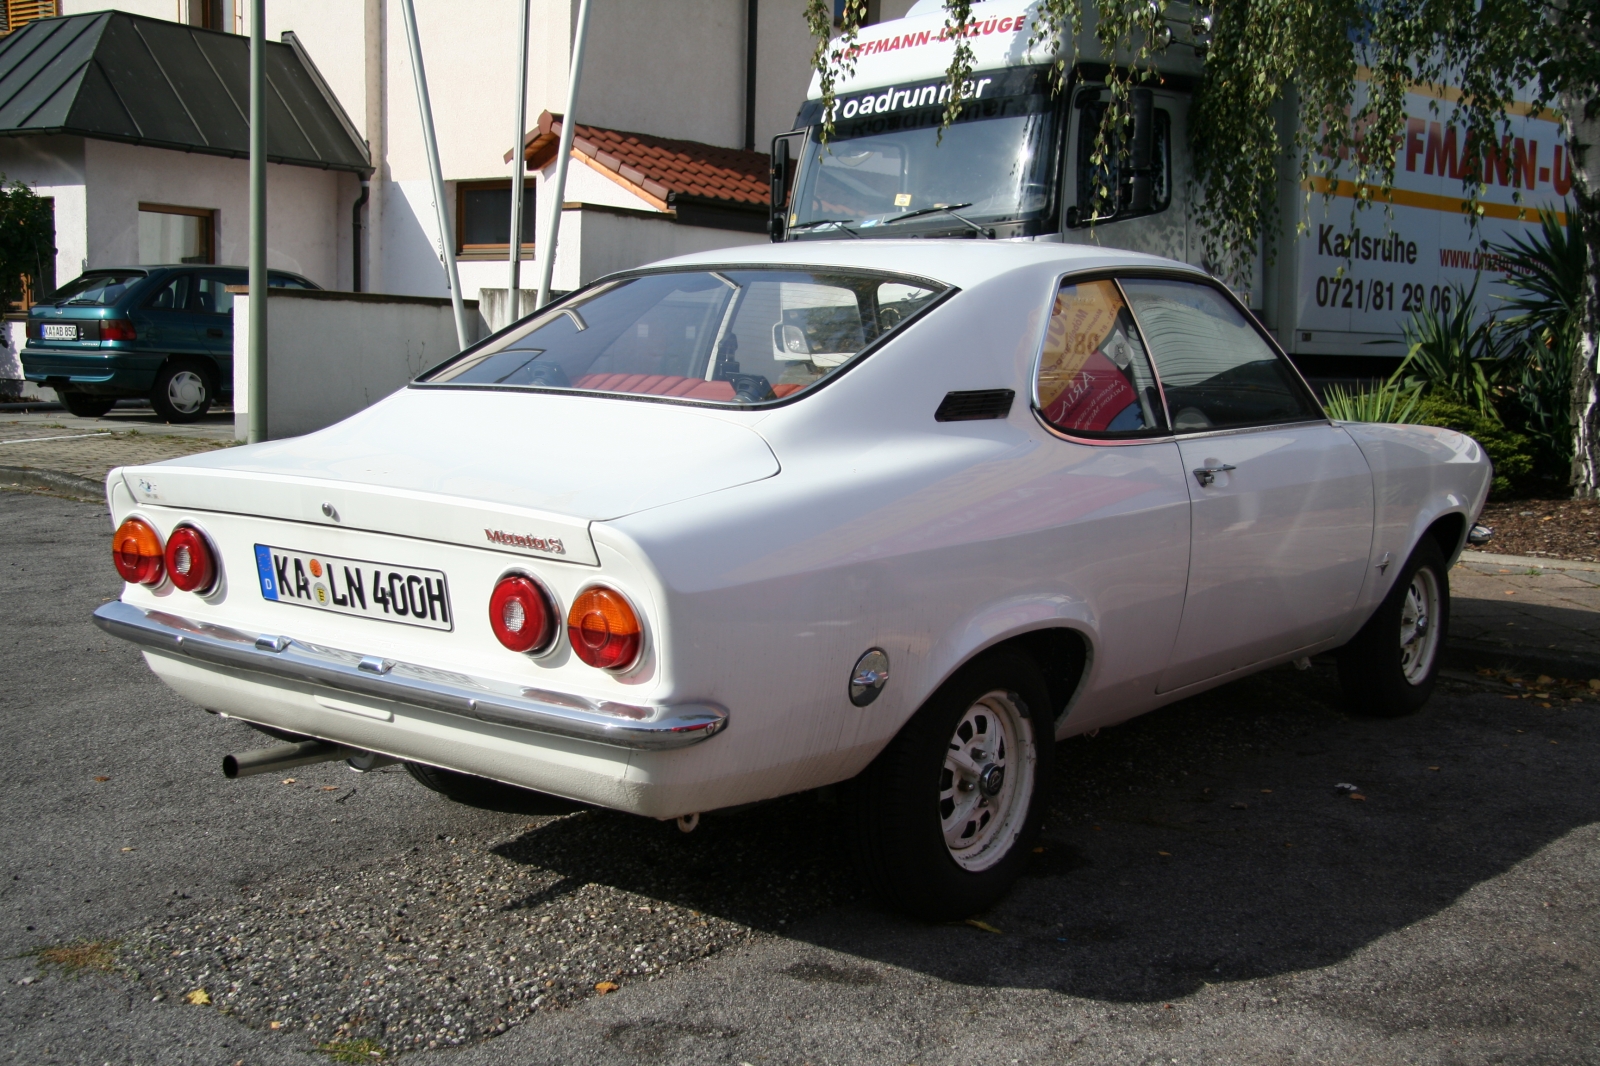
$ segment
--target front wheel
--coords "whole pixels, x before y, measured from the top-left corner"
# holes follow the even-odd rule
[[[1429,536],[1413,552],[1388,595],[1357,636],[1338,652],[1340,681],[1350,707],[1354,712],[1375,717],[1398,717],[1415,712],[1427,702],[1435,684],[1448,625],[1449,595],[1447,564],[1437,543]]]
[[[187,423],[196,421],[203,417],[212,405],[215,389],[209,372],[197,363],[174,361],[164,366],[157,376],[150,395],[151,404],[158,416],[168,423]]]
[[[936,692],[856,782],[856,851],[866,881],[887,906],[932,921],[961,919],[989,908],[1005,895],[1021,872],[1042,821],[1053,754],[1053,732],[1048,691],[1036,663],[1020,653],[999,650],[965,667]]]

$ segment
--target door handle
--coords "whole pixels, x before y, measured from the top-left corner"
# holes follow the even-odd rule
[[[1229,472],[1236,469],[1235,465],[1219,463],[1195,468],[1192,472],[1200,486],[1208,487],[1214,484],[1216,473]]]
[[[213,337],[220,338],[224,336],[224,330],[220,328],[208,328],[205,334],[209,337]]]

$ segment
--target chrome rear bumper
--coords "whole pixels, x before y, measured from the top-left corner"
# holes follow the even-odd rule
[[[112,600],[94,611],[94,621],[106,632],[145,647],[225,667],[316,685],[486,722],[629,749],[664,750],[695,744],[723,730],[729,717],[724,708],[705,702],[670,705],[617,703],[494,682],[461,674],[268,635],[254,635]]]

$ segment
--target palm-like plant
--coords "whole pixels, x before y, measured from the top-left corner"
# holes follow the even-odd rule
[[[1479,322],[1476,278],[1470,290],[1455,286],[1448,308],[1413,314],[1403,327],[1409,347],[1407,356],[1391,380],[1432,394],[1444,391],[1481,414],[1499,421],[1493,399],[1507,372],[1493,315]]]
[[[1422,397],[1422,387],[1390,379],[1374,388],[1363,390],[1348,390],[1336,383],[1329,384],[1325,389],[1323,401],[1327,413],[1334,419],[1351,422],[1410,423],[1416,414]]]
[[[1505,301],[1514,314],[1500,321],[1516,378],[1508,412],[1521,431],[1534,440],[1550,473],[1558,475],[1571,464],[1573,436],[1571,396],[1574,366],[1581,330],[1587,250],[1578,212],[1569,210],[1564,225],[1553,211],[1541,209],[1539,230],[1529,236],[1515,235],[1509,243],[1492,246],[1508,265],[1506,280],[1517,292]]]

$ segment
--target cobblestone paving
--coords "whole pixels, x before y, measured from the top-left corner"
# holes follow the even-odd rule
[[[1551,651],[1600,661],[1600,569],[1558,569],[1553,565],[1528,565],[1529,561],[1513,562],[1514,557],[1476,557],[1471,552],[1451,571],[1450,639],[1515,650]]]
[[[126,428],[119,421],[66,419],[48,422],[0,417],[0,467],[50,471],[102,483],[110,469],[118,466],[150,463],[229,445],[231,440],[172,433],[172,427]]]

